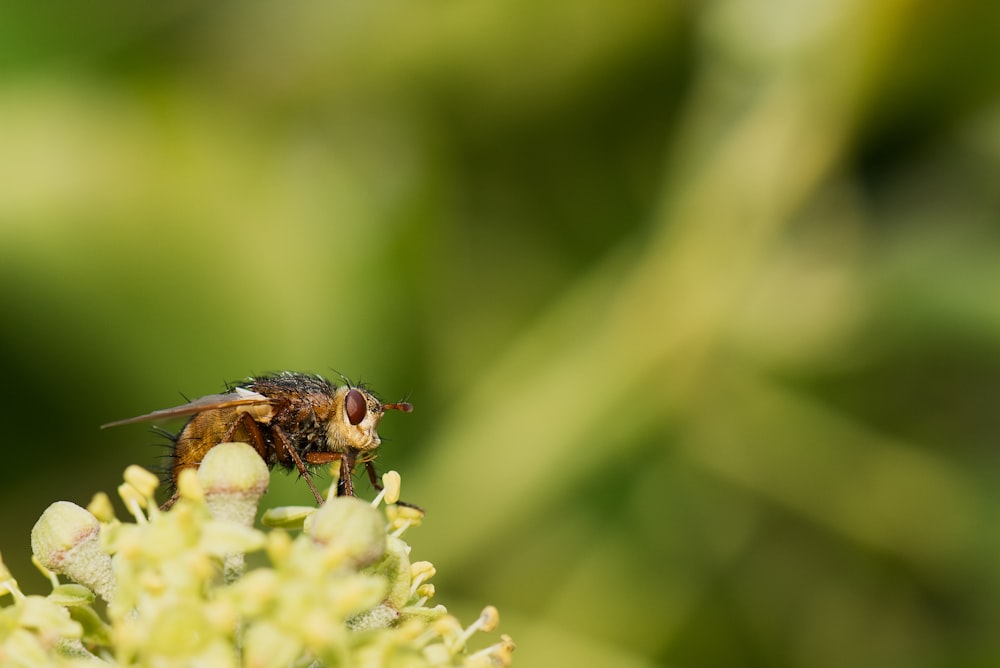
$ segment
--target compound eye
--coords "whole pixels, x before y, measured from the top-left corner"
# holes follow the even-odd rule
[[[358,425],[365,417],[367,410],[367,403],[361,392],[355,389],[351,389],[346,395],[345,404],[345,408],[349,422],[353,425]]]

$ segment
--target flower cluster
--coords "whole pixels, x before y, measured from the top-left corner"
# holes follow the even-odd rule
[[[497,610],[489,605],[472,625],[464,627],[441,606],[427,605],[435,590],[427,581],[435,572],[430,562],[412,562],[401,533],[420,522],[421,511],[396,504],[400,477],[393,472],[382,477],[385,488],[372,505],[353,497],[334,497],[319,508],[276,508],[264,514],[265,531],[253,527],[258,502],[267,485],[268,469],[250,446],[234,442],[213,447],[197,471],[186,471],[178,481],[179,500],[167,511],[158,510],[153,499],[158,480],[146,470],[130,466],[118,492],[135,521],[119,521],[106,494],[98,494],[86,509],[65,501],[52,504],[31,531],[34,560],[54,584],[49,596],[25,596],[0,561],[0,594],[11,594],[12,603],[0,608],[0,664],[7,666],[193,666],[266,668],[340,666],[509,666],[514,645],[509,637],[471,654],[465,646],[473,632],[494,630],[498,620]],[[59,574],[75,584],[61,584]]]

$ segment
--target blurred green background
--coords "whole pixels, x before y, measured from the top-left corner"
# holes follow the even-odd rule
[[[99,0],[84,4],[0,2],[0,397],[3,407],[0,549],[27,591],[46,589],[27,561],[29,528],[48,502],[114,490],[127,463],[156,466],[163,442],[139,425],[101,433],[97,425],[211,393],[249,374],[288,369],[360,378],[390,401],[409,395],[417,410],[384,420],[380,467],[402,471],[405,497],[429,510],[426,525],[408,534],[416,557],[436,563],[438,599],[468,621],[487,603],[498,605],[519,666],[996,666],[1000,656],[1000,139],[1000,3],[834,0],[398,2],[393,1],[129,3]],[[310,503],[309,491],[292,476],[274,474],[273,503]]]

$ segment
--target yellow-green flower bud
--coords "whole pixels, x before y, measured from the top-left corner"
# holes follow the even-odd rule
[[[198,469],[198,480],[204,492],[207,505],[215,519],[235,522],[244,526],[252,526],[256,515],[258,501],[267,489],[269,481],[269,472],[265,463],[251,446],[244,443],[222,443],[208,451]]]
[[[344,559],[360,568],[380,560],[385,552],[386,540],[383,516],[367,503],[355,497],[336,497],[328,502],[307,518],[304,529],[316,542],[325,546],[328,554],[339,559]]]
[[[73,503],[62,501],[49,506],[32,529],[31,540],[32,550],[39,562],[51,571],[64,574],[76,582],[89,588],[108,602],[113,594],[113,579],[110,555],[103,551],[100,544],[100,523],[91,513]]]
[[[243,552],[261,547],[264,539],[259,534],[247,535],[244,540],[232,540],[241,538],[224,527],[227,522],[249,532],[255,520],[259,499],[266,492],[269,481],[269,471],[265,463],[252,447],[244,443],[221,443],[207,453],[198,469],[198,481],[203,491],[206,504],[211,514],[221,524],[211,533],[225,539],[220,543],[230,543],[234,546],[224,557],[224,577],[227,582],[235,581],[243,571],[245,561]]]

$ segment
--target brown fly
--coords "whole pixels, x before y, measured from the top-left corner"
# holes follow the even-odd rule
[[[186,404],[103,425],[104,428],[146,421],[162,420],[183,416],[192,416],[173,440],[169,477],[175,491],[164,505],[166,509],[177,500],[176,483],[181,470],[198,466],[210,449],[223,442],[240,441],[250,443],[269,467],[279,465],[287,469],[296,469],[312,491],[319,504],[325,500],[314,484],[307,466],[328,464],[338,460],[341,466],[336,495],[354,496],[352,474],[356,465],[363,462],[374,487],[381,491],[382,485],[373,464],[375,451],[381,441],[376,429],[386,410],[413,411],[410,402],[382,403],[368,390],[348,384],[336,386],[321,377],[291,372],[284,373],[254,378],[231,388],[230,392],[198,398]]]

